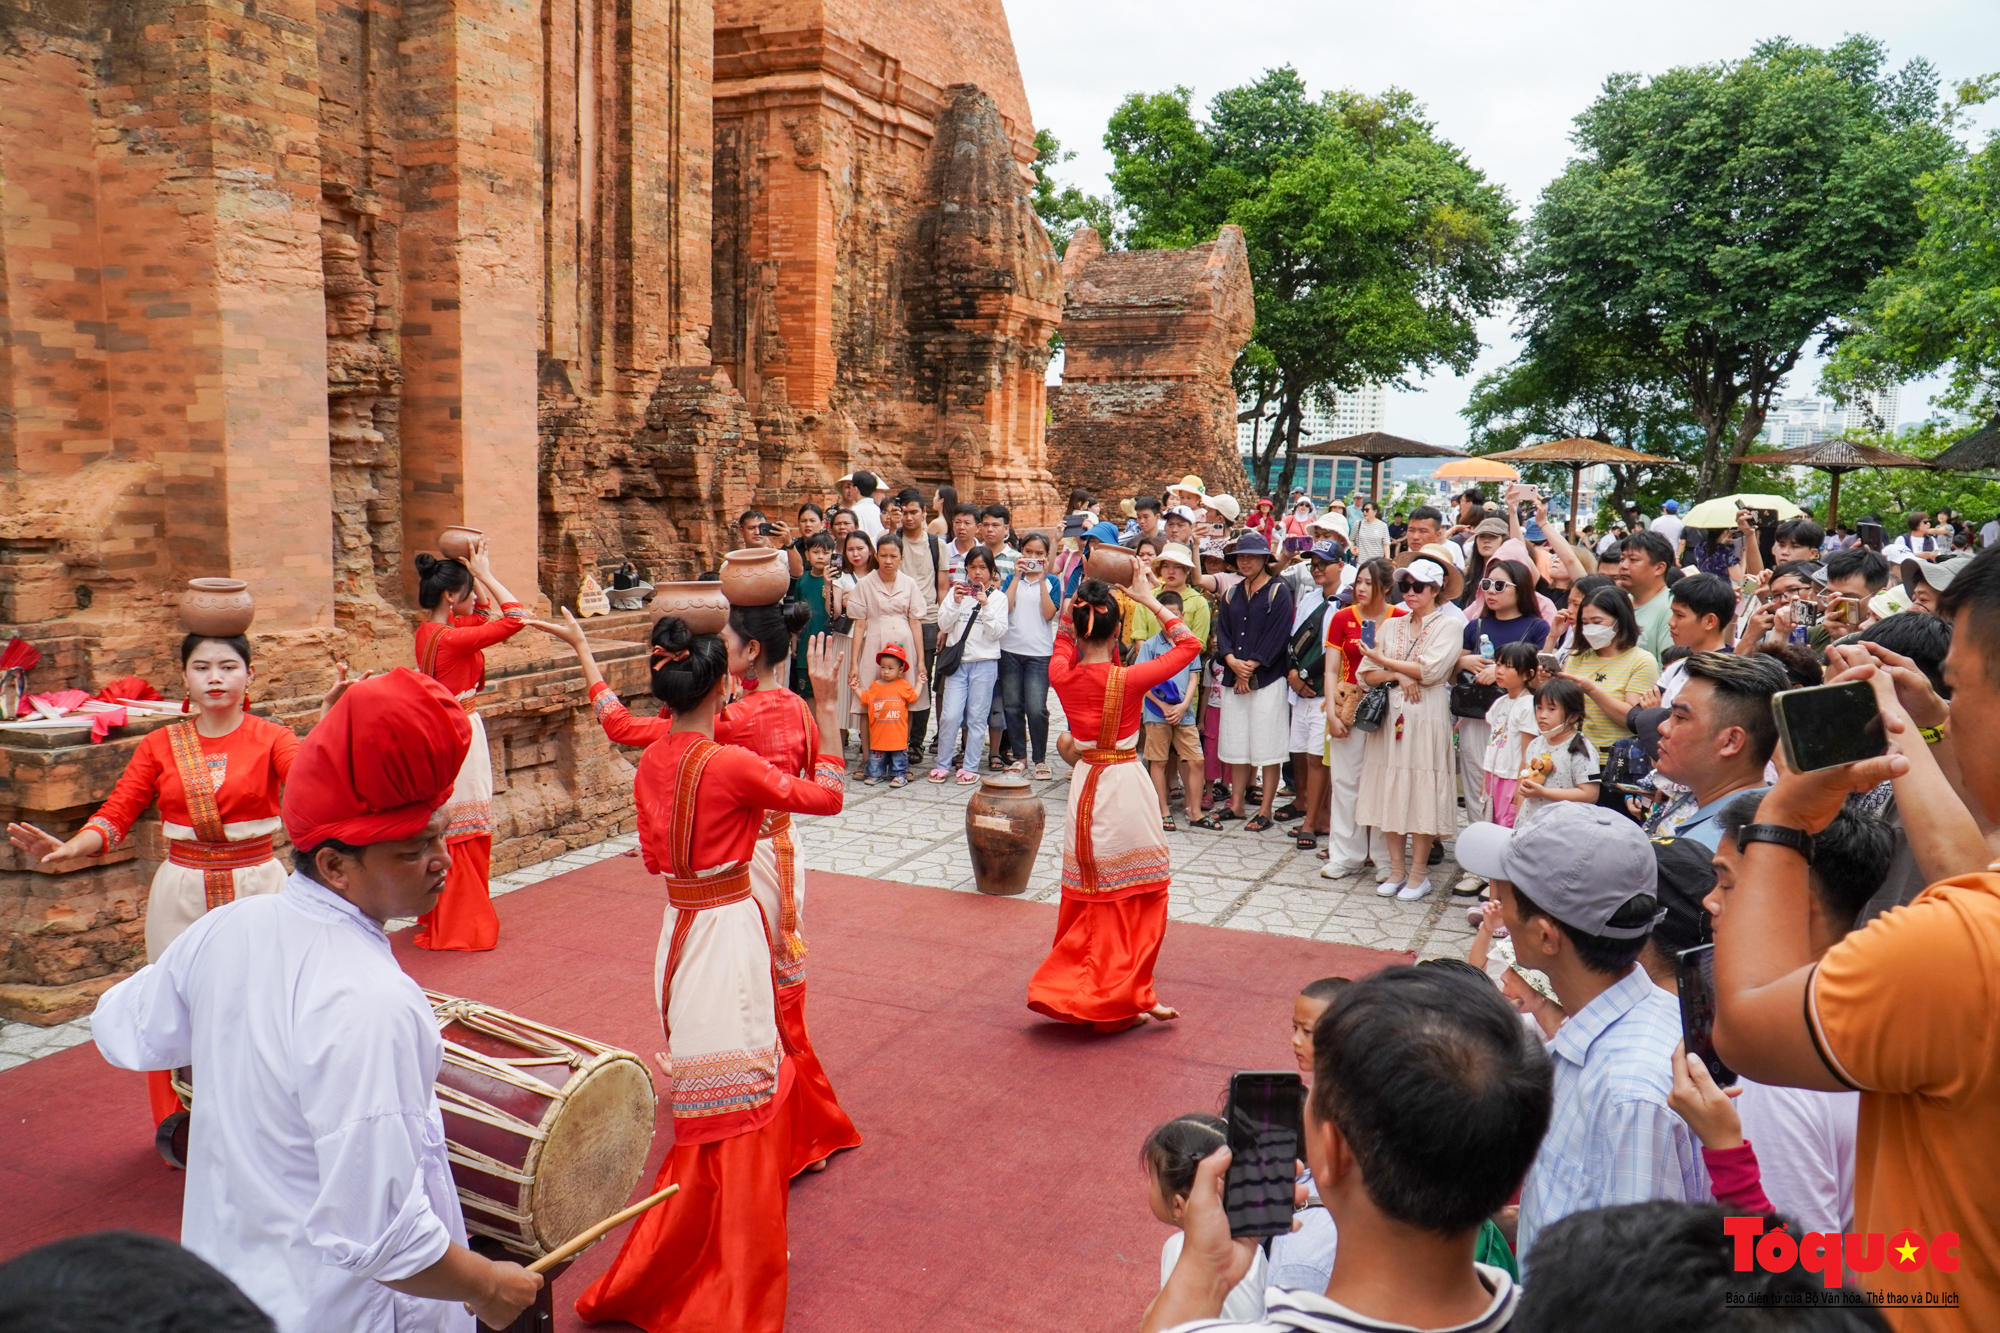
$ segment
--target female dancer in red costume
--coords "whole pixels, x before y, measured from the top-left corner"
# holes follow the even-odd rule
[[[140,742],[108,800],[66,843],[30,824],[8,825],[11,844],[53,870],[67,869],[122,845],[147,808],[158,801],[168,854],[154,875],[147,903],[145,937],[148,961],[157,960],[174,940],[207,911],[241,897],[279,892],[287,879],[286,869],[273,857],[273,835],[279,830],[281,791],[301,742],[288,727],[245,712],[245,697],[254,677],[247,636],[212,638],[189,633],[180,648],[186,697],[195,717],[148,733]],[[149,1097],[156,1125],[182,1111],[167,1070],[147,1074]],[[348,685],[343,664],[321,708],[330,707]]]
[[[1174,646],[1160,657],[1127,669],[1117,659],[1122,615],[1112,586],[1098,579],[1085,580],[1065,609],[1048,673],[1074,737],[1095,738],[1091,748],[1080,749],[1081,770],[1072,775],[1065,832],[1061,906],[1054,945],[1029,984],[1028,1007],[1050,1017],[1112,1033],[1148,1020],[1176,1018],[1179,1012],[1157,1001],[1152,974],[1166,925],[1170,864],[1155,792],[1136,751],[1144,694],[1178,674],[1199,654],[1200,644],[1178,616],[1167,611],[1153,596],[1149,577],[1141,568],[1126,593],[1163,625]]]
[[[811,781],[781,771],[745,749],[714,743],[715,717],[729,685],[728,651],[718,636],[695,636],[677,617],[665,617],[653,629],[652,692],[673,710],[672,731],[645,751],[634,783],[642,854],[647,870],[665,876],[669,903],[655,964],[666,1040],[675,1144],[652,1189],[678,1183],[682,1193],[639,1219],[610,1268],[576,1303],[585,1320],[623,1319],[656,1333],[774,1333],[784,1325],[787,1262],[785,1216],[792,1163],[792,1096],[798,1071],[781,1034],[773,958],[778,946],[752,891],[750,868],[766,811],[832,815],[842,809],[844,780],[834,713],[841,660],[819,640],[809,651],[819,749]]]
[[[523,608],[492,574],[486,537],[476,538],[466,562],[419,553],[414,560],[420,578],[419,602],[431,618],[417,627],[415,645],[418,667],[458,696],[472,726],[473,742],[449,803],[447,839],[453,860],[438,906],[421,917],[413,943],[424,949],[482,951],[496,947],[499,930],[489,891],[493,786],[491,762],[484,727],[472,701],[485,684],[484,650],[508,639],[527,625]],[[501,609],[501,619],[488,621],[480,591]]]
[[[860,1145],[861,1137],[842,1108],[812,1045],[806,1024],[803,932],[804,868],[795,845],[788,811],[769,811],[761,825],[751,863],[751,889],[767,919],[786,1053],[795,1058],[792,1174],[823,1167],[833,1153]],[[716,714],[716,741],[752,750],[781,772],[811,778],[820,745],[812,706],[781,684],[796,632],[811,614],[804,602],[788,601],[781,606],[734,607],[723,634],[731,673],[750,689]],[[564,607],[565,625],[529,622],[569,643],[578,652],[595,712],[610,739],[622,745],[648,746],[672,733],[672,716],[634,717],[605,682],[588,648],[585,631]]]

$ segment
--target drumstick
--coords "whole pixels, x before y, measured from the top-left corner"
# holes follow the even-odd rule
[[[540,1273],[572,1257],[620,1225],[655,1206],[678,1192],[680,1187],[676,1184],[648,1197],[610,1217],[599,1222],[527,1266],[528,1271]]]

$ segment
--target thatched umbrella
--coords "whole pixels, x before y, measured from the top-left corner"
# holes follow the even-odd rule
[[[1826,472],[1830,475],[1829,501],[1826,525],[1829,530],[1837,523],[1840,480],[1844,473],[1860,469],[1902,467],[1933,468],[1932,462],[1864,443],[1839,437],[1789,449],[1738,456],[1728,461],[1733,465],[1780,466],[1802,466]]]
[[[1686,465],[1667,457],[1630,450],[1587,437],[1571,438],[1528,446],[1483,456],[1489,459],[1519,464],[1548,464],[1566,466],[1572,471],[1570,514],[1568,524],[1571,537],[1578,532],[1581,472],[1591,466],[1614,464],[1681,467]]]
[[[2000,416],[1996,416],[1978,431],[1959,440],[1929,461],[1937,469],[1961,472],[1989,472],[2000,470]]]
[[[1381,491],[1381,463],[1392,459],[1418,457],[1462,458],[1467,456],[1463,451],[1432,445],[1379,431],[1371,431],[1356,435],[1300,446],[1299,453],[1320,456],[1351,457],[1375,463],[1370,497],[1379,502]]]

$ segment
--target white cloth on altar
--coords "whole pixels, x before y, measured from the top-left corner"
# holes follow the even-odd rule
[[[240,899],[201,916],[154,962],[104,995],[93,1018],[93,1036],[106,1061],[123,1069],[150,1070],[195,1066],[181,1242],[229,1277],[288,1333],[471,1333],[475,1322],[460,1303],[405,1296],[380,1283],[412,1276],[435,1263],[466,1234],[449,1164],[435,1086],[443,1048],[433,1013],[420,988],[397,965],[382,926],[330,890],[294,872],[278,894]]]

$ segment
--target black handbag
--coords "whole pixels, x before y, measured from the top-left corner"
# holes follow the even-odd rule
[[[1386,719],[1389,708],[1389,686],[1382,684],[1370,687],[1356,708],[1352,729],[1366,733],[1377,731]]]
[[[1461,672],[1449,688],[1449,708],[1452,716],[1465,719],[1484,720],[1491,706],[1501,697],[1502,691],[1498,685],[1480,685],[1472,672]]]

